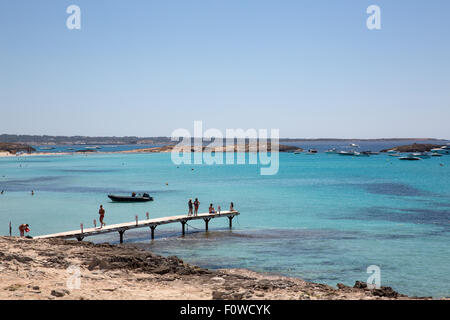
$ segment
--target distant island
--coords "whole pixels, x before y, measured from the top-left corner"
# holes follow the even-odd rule
[[[439,145],[435,144],[421,144],[413,143],[415,144],[398,146],[390,149],[386,149],[379,151],[382,152],[395,151],[404,153],[411,152],[428,152],[436,148],[441,148],[442,144]]]
[[[39,135],[28,135],[0,134],[0,142],[9,143],[17,143],[31,145],[134,145],[163,145],[174,144],[170,137],[165,137],[161,136],[157,137],[139,137],[135,136],[115,137],[109,137],[101,136],[97,137],[79,136],[61,136]],[[282,138],[278,141],[287,143],[292,142],[299,142],[312,141],[316,142],[323,141],[348,142],[375,141],[412,141],[416,142],[423,141],[439,141],[442,139],[428,138],[392,138],[370,139],[349,139],[327,138]]]
[[[185,148],[172,145],[168,145],[160,147],[156,147],[121,151],[121,153],[157,153],[172,152],[175,148],[179,148],[179,151],[190,152],[209,152],[207,151],[216,152],[239,152],[242,150],[238,150],[238,146],[236,145],[231,145],[220,147],[209,148],[205,146],[201,147],[189,146],[183,147]],[[278,148],[278,152],[301,152],[304,150],[298,147],[292,146],[282,145],[280,144]],[[247,143],[246,143],[242,152],[259,152],[260,150],[259,146],[254,147]],[[267,151],[271,152],[272,148],[270,143],[268,143],[266,148],[262,151]]]

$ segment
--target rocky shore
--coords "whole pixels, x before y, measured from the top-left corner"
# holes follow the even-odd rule
[[[199,299],[203,300],[216,299],[238,300],[245,299],[315,299],[414,299],[398,293],[388,287],[371,290],[362,282],[357,282],[353,288],[339,283],[336,288],[330,286],[308,282],[298,279],[257,273],[243,269],[209,270],[188,264],[176,257],[164,257],[127,245],[94,244],[87,242],[82,242],[52,239],[48,240],[38,240],[10,237],[0,237],[0,270],[1,274],[0,299],[67,299],[74,300],[97,299],[145,299],[182,300]]]
[[[19,152],[23,152],[30,153],[36,150],[31,146],[19,143],[10,143],[0,142],[0,153],[4,153],[15,154]]]
[[[382,150],[379,152],[387,152],[391,150],[404,153],[411,152],[429,152],[431,149],[438,148],[442,147],[442,145],[430,144],[421,144],[413,143],[415,144],[398,146],[394,148]]]

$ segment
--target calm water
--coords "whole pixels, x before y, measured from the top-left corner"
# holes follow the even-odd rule
[[[366,269],[370,265],[378,265],[381,269],[381,284],[411,295],[429,295],[440,297],[450,295],[450,156],[408,162],[384,155],[357,158],[323,154],[312,155],[280,154],[280,172],[274,176],[260,176],[258,167],[253,165],[211,166],[175,166],[170,159],[170,154],[85,155],[0,158],[0,188],[7,192],[0,196],[0,234],[7,234],[9,221],[13,223],[15,234],[20,223],[30,223],[33,235],[77,229],[81,221],[86,226],[92,226],[100,203],[105,206],[107,224],[132,221],[137,214],[143,219],[147,210],[153,218],[186,213],[188,199],[198,197],[201,202],[200,211],[206,212],[210,201],[226,209],[232,200],[242,215],[235,219],[232,232],[227,227],[228,219],[211,220],[209,233],[203,232],[204,224],[199,221],[189,223],[187,237],[180,237],[181,225],[159,226],[156,230],[156,240],[151,243],[149,230],[127,231],[124,240],[163,255],[177,255],[186,261],[208,268],[234,267],[297,276],[307,280],[334,285],[339,282],[351,285],[357,280],[367,281]],[[109,193],[128,193],[132,191],[148,191],[155,197],[155,202],[138,204],[112,204],[106,196]],[[96,242],[118,242],[118,234],[111,234],[90,239]],[[362,146],[362,149],[380,150],[389,144]],[[30,190],[35,190],[35,196],[30,195]],[[305,146],[300,146],[322,148],[317,145]]]

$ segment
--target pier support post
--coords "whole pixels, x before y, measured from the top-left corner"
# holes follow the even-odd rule
[[[157,226],[156,225],[152,225],[150,226],[151,230],[151,238],[153,241],[154,237],[154,231]]]
[[[209,222],[211,219],[212,218],[204,218],[205,224],[205,229],[206,233],[208,230],[208,226]]]
[[[182,220],[184,221],[181,221],[182,227],[182,234],[184,237],[185,233],[185,226],[187,221],[186,220]]]
[[[125,231],[126,230],[119,230],[118,232],[119,232],[120,238],[120,242],[122,245],[123,241],[123,235]]]
[[[233,220],[234,216],[228,216],[229,222],[229,227],[231,230],[232,226],[232,218]]]

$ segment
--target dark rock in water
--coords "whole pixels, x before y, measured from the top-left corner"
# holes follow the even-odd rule
[[[81,153],[88,153],[97,152],[97,150],[89,149],[85,149],[87,150],[78,150],[74,152]]]

